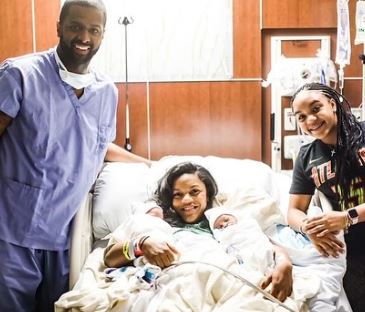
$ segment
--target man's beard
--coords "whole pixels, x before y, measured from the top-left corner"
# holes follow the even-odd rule
[[[91,60],[96,53],[97,53],[98,49],[93,49],[93,45],[90,45],[90,49],[88,54],[84,55],[80,55],[76,54],[73,50],[73,46],[78,43],[81,45],[82,43],[77,40],[73,40],[68,46],[64,41],[62,36],[60,36],[60,38],[59,45],[62,52],[63,60],[62,60],[64,64],[74,65],[76,66],[86,64],[84,65],[88,65]]]

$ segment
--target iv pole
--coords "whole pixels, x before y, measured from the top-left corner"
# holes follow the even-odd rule
[[[356,27],[355,44],[363,44],[363,52],[359,57],[362,62],[362,91],[361,106],[360,104],[361,110],[361,120],[365,120],[365,49],[364,30],[363,25],[364,27],[364,20],[363,22],[364,12],[364,2],[362,1],[357,1],[356,6]]]
[[[131,152],[132,150],[132,146],[130,142],[130,130],[129,105],[128,74],[128,57],[127,36],[127,25],[132,24],[133,22],[133,18],[129,17],[125,17],[124,16],[123,21],[121,17],[118,22],[120,23],[118,24],[123,24],[125,27],[125,107],[126,133],[126,137],[124,147],[127,151]]]
[[[362,94],[361,111],[361,120],[364,120],[365,118],[365,43],[363,43],[363,54],[359,54],[361,55],[359,57],[362,62]]]

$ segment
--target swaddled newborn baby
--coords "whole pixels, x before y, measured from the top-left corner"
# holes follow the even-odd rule
[[[250,268],[261,272],[264,276],[268,269],[272,268],[274,264],[273,247],[266,235],[263,232],[256,220],[248,215],[245,216],[244,220],[240,221],[234,210],[222,207],[217,207],[206,211],[205,213],[209,221],[211,229],[216,240],[220,242],[228,253],[232,254],[237,258],[238,262],[243,263]]]

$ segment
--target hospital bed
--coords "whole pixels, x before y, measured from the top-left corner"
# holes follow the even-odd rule
[[[105,163],[94,185],[93,190],[89,193],[75,218],[72,231],[70,258],[70,291],[61,296],[56,305],[56,311],[200,311],[290,311],[306,311],[306,298],[313,296],[317,290],[315,276],[300,276],[294,280],[299,286],[292,296],[285,301],[283,306],[266,298],[263,294],[258,292],[244,281],[255,281],[255,276],[246,275],[242,280],[223,271],[237,270],[228,259],[221,260],[207,257],[208,251],[194,263],[178,266],[161,273],[160,284],[146,285],[139,284],[135,277],[140,273],[132,270],[120,280],[107,281],[102,259],[108,236],[133,213],[137,203],[141,203],[151,197],[159,179],[171,166],[184,161],[190,161],[205,166],[217,181],[219,192],[218,197],[225,199],[232,198],[238,202],[247,201],[246,194],[258,189],[260,194],[266,194],[263,198],[259,196],[249,198],[246,212],[258,218],[262,229],[273,222],[285,223],[288,203],[288,194],[291,178],[289,174],[275,172],[268,166],[262,162],[246,159],[238,159],[209,156],[168,156],[153,162],[151,168],[141,163]],[[338,301],[339,311],[351,311],[343,291]],[[318,195],[314,197],[317,205],[329,206],[324,197]],[[210,267],[201,263],[213,263]]]

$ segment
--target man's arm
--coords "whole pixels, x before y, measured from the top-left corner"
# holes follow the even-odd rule
[[[12,118],[1,111],[0,112],[0,138],[12,120]]]
[[[107,152],[105,157],[105,161],[109,161],[128,162],[143,162],[147,164],[149,166],[151,166],[151,162],[150,160],[140,156],[134,154],[127,151],[123,148],[113,143],[108,144]]]

